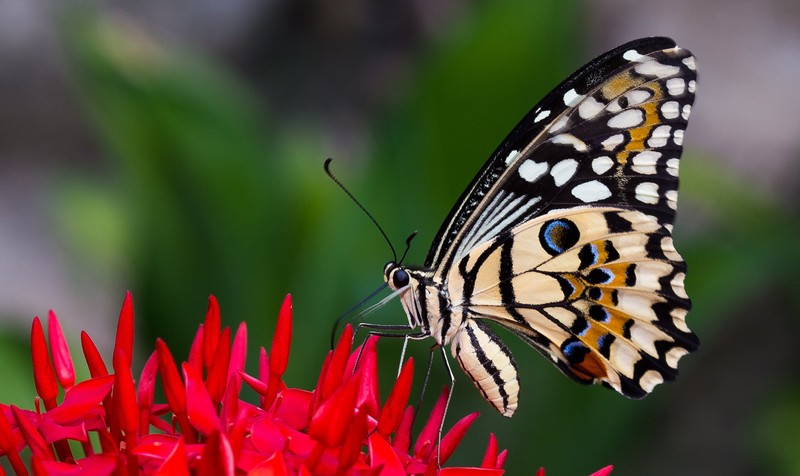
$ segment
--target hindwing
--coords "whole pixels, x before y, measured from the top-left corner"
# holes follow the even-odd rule
[[[488,319],[510,329],[550,358],[567,375],[584,383],[603,383],[631,398],[642,398],[658,384],[676,378],[678,359],[698,346],[698,339],[687,327],[684,319],[691,305],[684,289],[685,264],[674,248],[670,234],[655,220],[642,212],[611,207],[583,207],[550,212],[516,227],[487,242],[473,248],[451,268],[447,281],[453,312],[462,314],[463,320]]]

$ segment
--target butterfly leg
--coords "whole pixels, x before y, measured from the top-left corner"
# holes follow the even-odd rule
[[[437,467],[441,470],[441,445],[445,420],[447,415],[454,389],[455,381],[455,377],[448,359],[444,346],[439,346],[443,360],[449,376],[450,384],[444,410],[438,431],[437,454]]]
[[[362,329],[368,329],[367,337],[362,345],[358,355],[354,369],[358,367],[357,366],[366,343],[371,336],[394,338],[404,338],[404,341],[398,368],[398,376],[399,376],[403,363],[408,341],[411,340],[420,340],[428,337],[429,334],[422,332],[410,332],[413,328],[408,325],[376,324],[369,323],[358,323],[354,333],[354,340],[358,333]]]

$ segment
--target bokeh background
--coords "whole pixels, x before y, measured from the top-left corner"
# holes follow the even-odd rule
[[[164,337],[178,356],[184,355],[211,293],[219,298],[225,323],[249,322],[251,345],[267,344],[283,294],[291,291],[295,300],[295,335],[287,380],[290,385],[310,389],[327,348],[332,320],[380,283],[383,264],[392,256],[375,229],[322,172],[323,159],[334,156],[336,172],[381,222],[398,247],[412,230],[420,230],[407,261],[420,263],[444,215],[491,151],[525,112],[554,85],[595,55],[638,36],[669,35],[697,54],[700,78],[681,171],[681,208],[675,229],[676,241],[690,268],[687,285],[696,306],[687,320],[703,341],[700,352],[683,360],[678,383],[662,386],[644,401],[629,401],[609,391],[575,385],[532,350],[509,336],[508,342],[522,370],[521,407],[512,421],[496,415],[460,373],[448,425],[472,410],[483,413],[452,463],[476,464],[490,431],[509,452],[508,474],[531,474],[542,465],[553,475],[580,475],[612,463],[615,475],[800,475],[800,300],[799,139],[800,4],[793,1],[519,1],[215,0],[76,2],[5,0],[0,3],[0,388],[0,401],[31,407],[33,394],[27,340],[31,317],[55,309],[79,353],[78,332],[85,327],[110,352],[114,323],[126,289],[134,294],[139,345],[149,350],[156,335]],[[380,345],[384,399],[398,358],[399,343],[384,340]],[[392,302],[370,318],[379,322],[405,322],[399,303]],[[433,365],[433,390],[447,381],[441,365]],[[410,352],[424,363],[429,344],[417,344]]]

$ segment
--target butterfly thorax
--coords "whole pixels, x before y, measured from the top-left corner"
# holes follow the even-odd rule
[[[431,335],[440,345],[448,344],[459,327],[460,323],[452,311],[450,299],[445,285],[435,279],[433,272],[429,270],[412,268],[389,262],[385,267],[384,278],[386,282],[393,291],[399,291],[400,300],[408,319],[410,328],[419,328],[426,334]]]

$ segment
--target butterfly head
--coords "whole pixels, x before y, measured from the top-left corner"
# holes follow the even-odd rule
[[[400,290],[407,287],[410,283],[411,277],[407,270],[399,264],[389,260],[384,267],[384,279],[385,281],[393,291]]]

